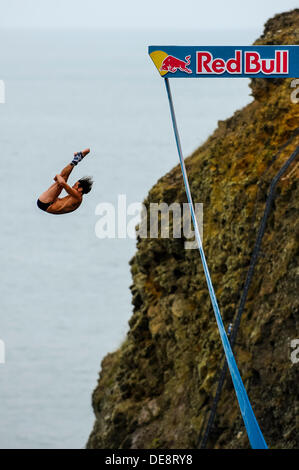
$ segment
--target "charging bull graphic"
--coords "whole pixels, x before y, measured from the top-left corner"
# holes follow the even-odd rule
[[[185,57],[185,61],[179,59],[173,56],[169,55],[163,60],[160,70],[161,71],[165,71],[169,72],[174,73],[179,69],[180,71],[185,72],[189,74],[192,74],[192,70],[186,67],[190,64],[190,61],[191,55],[189,55]]]

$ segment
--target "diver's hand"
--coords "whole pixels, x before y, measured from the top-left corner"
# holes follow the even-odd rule
[[[66,183],[64,178],[59,174],[57,174],[54,179],[57,182],[61,185],[64,185]]]

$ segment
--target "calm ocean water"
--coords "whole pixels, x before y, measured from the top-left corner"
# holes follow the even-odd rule
[[[99,202],[117,203],[118,194],[126,194],[128,204],[143,200],[154,183],[178,162],[164,86],[146,53],[148,44],[251,44],[261,31],[216,32],[123,32],[1,31],[0,36],[0,78],[6,83],[6,104],[0,104],[1,196],[1,301],[0,336],[6,347],[6,363],[0,365],[0,448],[83,448],[93,425],[91,395],[96,383],[102,357],[116,349],[125,338],[132,309],[129,287],[131,280],[128,262],[135,252],[135,239],[97,239],[94,226],[99,218],[94,211]],[[224,119],[251,100],[247,79],[175,80],[171,81],[184,152],[187,156],[215,129],[218,119]],[[77,212],[63,216],[49,216],[36,208],[37,196],[52,183],[52,177],[71,160],[73,152],[88,147],[93,151],[72,173],[71,182],[86,174],[94,175],[95,186]]]

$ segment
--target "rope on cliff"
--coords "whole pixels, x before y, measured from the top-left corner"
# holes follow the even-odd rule
[[[247,274],[237,314],[235,319],[230,337],[230,343],[233,350],[237,334],[241,319],[245,306],[250,285],[252,280],[260,249],[266,226],[268,217],[270,213],[275,196],[276,187],[280,179],[291,164],[296,158],[299,153],[299,145],[285,163],[284,163],[271,182],[263,216],[259,228],[256,240],[252,254],[249,268]],[[219,401],[226,376],[227,368],[227,362],[224,358],[224,363],[220,375],[208,422],[206,428],[200,447],[203,449],[205,448],[208,440],[209,434],[213,426]],[[271,164],[271,166],[283,149],[288,146],[299,133],[299,128],[297,128],[288,140],[279,150],[273,158]]]
[[[203,248],[197,221],[196,218],[190,189],[186,170],[181,147],[174,109],[169,83],[167,78],[164,79],[166,88],[177,148],[183,177],[187,197],[194,227],[195,234],[202,262],[211,301],[224,350],[241,412],[251,446],[255,449],[266,449],[267,445],[254,414],[242,380],[225,330],[212,283],[207,264]]]

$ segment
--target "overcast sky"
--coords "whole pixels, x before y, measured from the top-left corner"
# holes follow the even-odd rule
[[[298,7],[298,0],[250,0],[245,2],[240,0],[106,0],[0,0],[0,28],[64,28],[135,29],[199,29],[244,29],[261,28],[267,19],[277,13]]]

